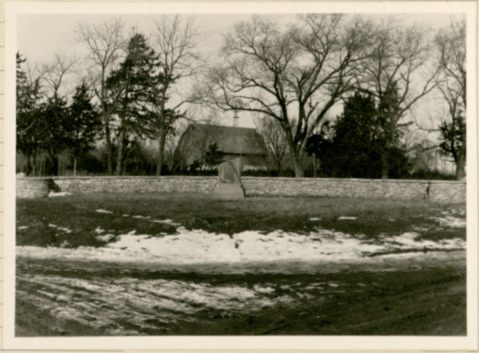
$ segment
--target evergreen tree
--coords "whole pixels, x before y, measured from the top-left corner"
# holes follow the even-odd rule
[[[22,64],[26,63],[26,59],[22,57],[20,53],[16,53],[16,100],[17,150],[23,153],[27,158],[26,174],[28,175],[35,172],[36,157],[40,148],[40,139],[37,128],[39,109],[40,88],[39,79],[31,82],[22,68]]]
[[[125,148],[125,143],[128,143],[130,135],[134,134],[138,136],[148,136],[152,134],[153,129],[152,116],[147,108],[149,103],[150,93],[153,87],[161,81],[161,75],[158,74],[158,60],[154,50],[150,48],[144,35],[140,34],[134,34],[129,41],[127,49],[127,55],[117,70],[113,71],[107,80],[107,87],[110,93],[110,98],[111,104],[117,106],[115,114],[118,120],[117,129],[117,140],[118,146],[115,175],[120,175],[122,171],[122,166]]]
[[[466,121],[461,110],[459,110],[450,122],[443,121],[439,127],[440,131],[440,145],[441,153],[445,156],[452,156],[456,164],[459,165],[460,158],[465,161],[466,155]],[[464,171],[458,168],[456,175],[457,179],[463,178],[465,174]]]
[[[377,141],[381,157],[382,172],[381,177],[387,179],[390,173],[392,160],[397,153],[400,139],[404,134],[409,123],[400,123],[404,111],[400,106],[401,102],[398,87],[396,83],[393,83],[388,86],[379,99],[377,110],[377,126],[378,128]]]
[[[223,162],[223,153],[219,148],[216,142],[215,142],[211,144],[210,144],[204,158],[205,162],[206,165],[211,168],[216,167]]]
[[[71,126],[69,107],[68,109],[66,98],[57,96],[49,99],[40,105],[37,116],[38,122],[38,126],[36,128],[39,134],[41,142],[41,148],[49,154],[52,164],[52,169],[49,174],[55,175],[59,175],[59,159],[60,153],[64,151],[71,146]]]
[[[385,149],[386,141],[392,143],[387,147],[388,163],[388,176],[398,178],[408,169],[407,158],[404,151],[399,146],[398,134],[386,129],[384,116],[379,113],[383,109],[393,109],[389,107],[376,107],[375,103],[371,96],[365,96],[357,93],[345,101],[343,113],[337,117],[336,123],[330,128],[323,128],[320,134],[314,135],[308,142],[308,154],[314,154],[320,159],[322,174],[327,176],[342,177],[382,178],[384,169],[382,156]]]
[[[100,117],[91,102],[91,97],[85,83],[83,83],[75,89],[76,91],[69,109],[70,116],[69,122],[71,135],[70,148],[73,159],[73,174],[76,175],[78,160],[84,156],[90,150],[95,139],[101,128],[101,122]]]

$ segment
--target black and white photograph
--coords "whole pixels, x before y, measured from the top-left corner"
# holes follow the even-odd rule
[[[78,342],[86,349],[159,348],[178,349],[285,348],[312,349],[477,349],[477,241],[476,11],[475,2],[360,2],[348,3],[17,3],[6,4],[6,52],[5,179],[10,188],[5,189],[5,346],[9,348],[66,349]]]

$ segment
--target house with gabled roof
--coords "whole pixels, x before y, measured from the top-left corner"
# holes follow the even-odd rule
[[[203,165],[205,155],[209,150],[211,145],[216,145],[217,151],[222,153],[224,161],[239,157],[241,157],[243,170],[266,170],[267,166],[266,162],[267,150],[262,137],[254,128],[248,128],[194,123],[189,125],[181,137],[175,153],[177,159],[181,159],[182,168],[188,168],[195,164]]]

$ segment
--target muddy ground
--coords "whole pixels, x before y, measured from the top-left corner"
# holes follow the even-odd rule
[[[240,202],[214,200],[203,195],[179,194],[94,194],[17,201],[16,336],[229,335],[466,335],[466,253],[465,204],[450,205],[425,202],[377,199],[293,198],[249,198]]]
[[[285,263],[280,265],[252,264],[248,267],[196,266],[144,268],[131,264],[114,264],[86,263],[17,258],[16,336],[179,335],[456,335],[466,335],[466,280],[465,251],[438,254],[423,254],[421,262],[408,256],[377,260],[368,265],[349,265],[329,267],[319,264],[309,264],[298,273],[297,263]]]

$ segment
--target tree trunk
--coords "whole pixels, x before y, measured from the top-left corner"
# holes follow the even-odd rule
[[[77,162],[77,158],[78,157],[74,156],[73,167],[73,176],[76,176]]]
[[[37,153],[36,150],[33,154],[33,163],[32,168],[33,166],[32,172],[32,176],[35,176],[36,172],[37,157]]]
[[[382,179],[388,179],[389,175],[389,166],[387,152],[383,152],[381,155],[381,161],[382,175]]]
[[[127,150],[127,152],[125,156],[123,164],[124,164],[123,175],[125,176],[126,174],[127,166],[129,155],[129,154],[131,150]]]
[[[54,176],[58,176],[59,174],[59,163],[58,156],[54,155],[51,154],[52,164],[53,174]]]
[[[40,169],[39,174],[40,176],[44,176],[45,174],[45,154],[46,153],[42,152],[42,158],[40,164]]]
[[[106,123],[105,128],[106,147],[107,151],[107,174],[109,175],[113,175],[113,163],[112,148],[112,144],[111,140],[110,131],[108,123]]]
[[[456,178],[457,180],[461,180],[466,176],[465,169],[465,164],[466,162],[465,155],[464,153],[460,153],[457,159],[456,164]]]
[[[122,132],[120,132],[118,136],[118,150],[117,157],[115,174],[116,176],[120,176],[122,171],[123,152],[124,142],[124,133]]]
[[[295,176],[297,178],[303,178],[304,176],[304,171],[302,167],[300,158],[302,150],[297,146],[293,140],[293,138],[290,130],[285,129],[286,136],[294,168]]]
[[[303,178],[304,176],[304,172],[303,168],[301,164],[300,157],[297,155],[293,153],[292,156],[293,163],[294,167],[295,177],[298,178]]]
[[[32,169],[31,166],[31,157],[29,154],[27,157],[27,164],[25,168],[25,172],[26,176],[30,176],[31,170]]]
[[[163,128],[160,132],[159,149],[159,153],[157,163],[157,167],[156,176],[160,176],[161,175],[163,162],[164,157],[164,153],[166,138],[166,130],[164,129]]]

